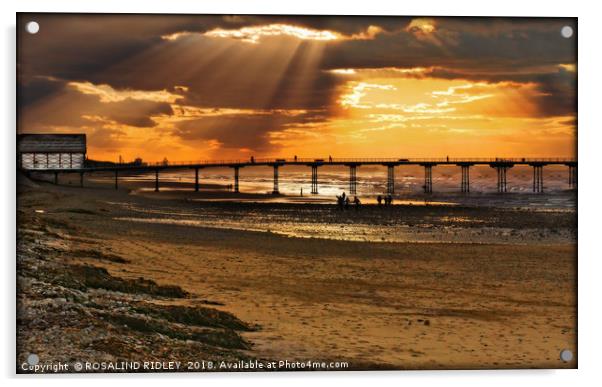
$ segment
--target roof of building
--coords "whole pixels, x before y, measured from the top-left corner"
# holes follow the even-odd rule
[[[57,152],[74,153],[86,153],[86,134],[20,134],[18,137],[18,153],[34,153],[38,152],[43,153],[53,153]]]

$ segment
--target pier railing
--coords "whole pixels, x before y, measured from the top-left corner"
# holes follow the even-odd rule
[[[328,164],[363,163],[382,164],[391,163],[411,164],[424,163],[472,163],[483,164],[499,162],[516,163],[569,163],[576,162],[576,158],[512,158],[504,157],[482,158],[449,158],[445,157],[439,158],[342,158],[318,157],[312,158],[302,157],[292,158],[261,158],[210,160],[170,161],[146,163],[139,166],[155,167],[197,165],[201,166],[206,165],[217,166],[221,165],[225,166],[253,164],[302,164],[321,163]],[[122,164],[115,164],[118,166]]]

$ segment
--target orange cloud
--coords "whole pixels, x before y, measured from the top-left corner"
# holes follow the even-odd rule
[[[121,90],[117,90],[110,86],[105,84],[97,85],[90,82],[69,82],[67,85],[83,94],[98,96],[101,102],[105,103],[116,102],[121,102],[129,99],[133,100],[172,103],[183,97],[183,95],[170,92],[166,90],[151,91],[133,90],[129,89]],[[185,91],[181,85],[176,89],[179,91]]]
[[[294,25],[277,23],[257,26],[248,26],[237,29],[216,28],[201,34],[205,36],[216,38],[228,38],[238,40],[249,43],[256,44],[263,38],[282,36],[293,37],[302,40],[321,41],[350,40],[371,40],[384,30],[380,27],[371,25],[366,30],[356,34],[346,35],[336,31],[328,30],[321,30]],[[192,32],[179,32],[161,36],[165,40],[176,40],[182,37],[196,34]]]

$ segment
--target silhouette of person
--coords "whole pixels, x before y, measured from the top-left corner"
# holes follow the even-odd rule
[[[378,195],[377,198],[377,202],[380,207],[382,204],[382,199],[383,199],[381,195]]]
[[[301,188],[300,191],[300,196],[303,197],[303,188]]]
[[[251,159],[251,163],[254,163],[255,162],[254,157],[255,156],[251,156],[250,161]]]
[[[333,156],[329,155],[329,162],[332,163],[332,157]]]
[[[297,162],[297,155],[295,155],[294,158],[294,162]]]
[[[350,200],[349,197],[346,197],[344,201],[344,204],[346,209],[348,208],[350,204]]]
[[[361,206],[361,202],[357,196],[354,196],[354,198],[353,202],[355,206],[356,211],[359,210],[360,204]]]
[[[448,163],[449,161],[449,156],[446,157],[447,161]]]
[[[392,205],[393,201],[393,198],[391,194],[389,194],[388,197],[388,204],[391,205]]]

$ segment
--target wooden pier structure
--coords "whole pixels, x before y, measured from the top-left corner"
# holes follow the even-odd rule
[[[194,190],[199,191],[200,172],[204,169],[215,168],[233,168],[233,192],[239,192],[239,177],[241,168],[250,167],[267,166],[273,168],[273,194],[279,194],[279,168],[293,165],[311,167],[311,194],[318,194],[319,185],[318,172],[319,168],[331,166],[345,166],[349,168],[349,191],[352,195],[357,193],[357,168],[363,165],[379,165],[387,167],[387,194],[394,194],[395,167],[415,165],[424,167],[424,193],[429,194],[433,192],[433,185],[432,168],[441,165],[459,166],[462,172],[459,187],[462,193],[470,193],[470,167],[477,165],[486,165],[497,170],[497,193],[507,193],[507,171],[517,165],[529,166],[533,168],[533,193],[544,193],[543,167],[550,165],[561,165],[569,167],[569,174],[568,185],[569,189],[577,189],[577,160],[568,158],[407,158],[330,158],[326,159],[318,158],[294,158],[234,160],[147,163],[137,164],[116,164],[105,166],[54,169],[50,168],[38,169],[32,169],[20,168],[25,172],[31,172],[54,173],[54,184],[58,183],[59,174],[80,173],[80,185],[84,187],[84,174],[90,174],[96,172],[114,173],[114,185],[117,190],[119,175],[127,172],[146,173],[155,173],[155,191],[159,191],[160,172],[176,170],[195,170],[195,176]]]

